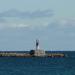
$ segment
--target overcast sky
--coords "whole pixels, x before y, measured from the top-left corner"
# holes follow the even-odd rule
[[[75,50],[75,0],[0,0],[0,51],[5,50],[26,50],[35,49],[35,40],[38,39],[40,40],[40,48],[46,50]]]

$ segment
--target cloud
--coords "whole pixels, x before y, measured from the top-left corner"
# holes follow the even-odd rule
[[[29,28],[31,26],[23,23],[0,23],[0,30],[4,29],[8,29],[13,28],[11,29],[20,28]]]
[[[28,19],[26,18],[30,19],[35,18],[39,18],[52,17],[54,14],[55,13],[51,10],[45,10],[41,11],[39,10],[32,12],[27,12],[29,11],[24,12],[13,9],[0,13],[0,17],[2,18],[6,18],[10,17],[13,18],[11,17],[19,18]]]
[[[28,23],[24,22],[6,22],[4,23],[0,23],[0,29],[10,29],[8,28],[17,29],[23,29],[21,28],[26,29],[30,30],[28,29],[33,30],[42,30],[46,28],[44,27],[48,27],[45,25],[49,25],[44,23],[46,22],[42,23],[35,22],[37,23],[29,22],[30,23],[26,22]]]
[[[53,33],[53,32],[57,34],[60,34],[60,36],[64,37],[62,36],[67,37],[65,36],[70,37],[75,37],[75,19],[73,18],[71,19],[64,19],[54,20],[50,23],[48,25],[47,29],[48,31]]]
[[[59,25],[62,27],[68,28],[71,27],[75,27],[75,19],[63,19],[59,21]]]
[[[72,19],[62,19],[58,20],[54,20],[48,25],[54,28],[64,29],[67,28],[74,28],[75,26],[75,19],[74,18]]]
[[[61,30],[65,29],[64,30],[68,29],[67,30],[71,29],[71,30],[75,28],[75,19],[74,18],[72,19],[59,19],[57,20],[53,19],[54,13],[52,10],[37,10],[33,12],[27,11],[26,12],[20,11],[13,9],[0,13],[0,29],[3,28],[1,29],[6,28],[10,28],[8,27],[13,28],[36,28],[34,29],[38,28],[42,29],[40,28],[47,28],[53,30],[57,30],[57,31]]]
[[[6,28],[10,28],[8,27],[13,28],[25,28],[29,27],[32,28],[39,27],[39,28],[43,26],[46,26],[48,22],[47,19],[51,18],[54,14],[55,13],[51,10],[37,10],[32,12],[28,11],[22,12],[24,11],[19,11],[14,9],[10,9],[12,10],[5,11],[1,13],[0,14],[0,29]]]

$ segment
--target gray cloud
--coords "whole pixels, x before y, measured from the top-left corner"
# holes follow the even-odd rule
[[[7,17],[11,17],[22,18],[26,19],[25,18],[27,19],[28,17],[29,19],[32,18],[41,18],[44,17],[42,18],[47,17],[52,17],[54,14],[52,10],[46,10],[40,11],[40,10],[32,12],[27,12],[29,11],[24,12],[20,11],[13,9],[15,10],[11,9],[13,10],[10,10],[0,13],[0,17],[2,18]]]

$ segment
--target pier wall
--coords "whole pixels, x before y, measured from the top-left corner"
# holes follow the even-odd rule
[[[11,52],[2,52],[2,53],[0,52],[0,57],[8,56],[8,57],[33,57],[34,56],[28,53],[11,53]],[[66,55],[62,53],[47,53],[42,55],[42,54],[40,55],[40,54],[38,54],[38,52],[35,53],[35,55],[34,55],[35,57],[38,57],[38,56],[41,57],[44,56],[44,57],[64,57]],[[41,53],[42,53],[42,52]]]

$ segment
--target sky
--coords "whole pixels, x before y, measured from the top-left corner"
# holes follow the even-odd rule
[[[28,50],[35,49],[35,43],[36,39],[39,39],[40,45],[40,49],[49,50],[71,50],[71,51],[75,50],[75,0],[0,0],[0,51],[5,51],[3,50],[10,51],[17,51]]]

